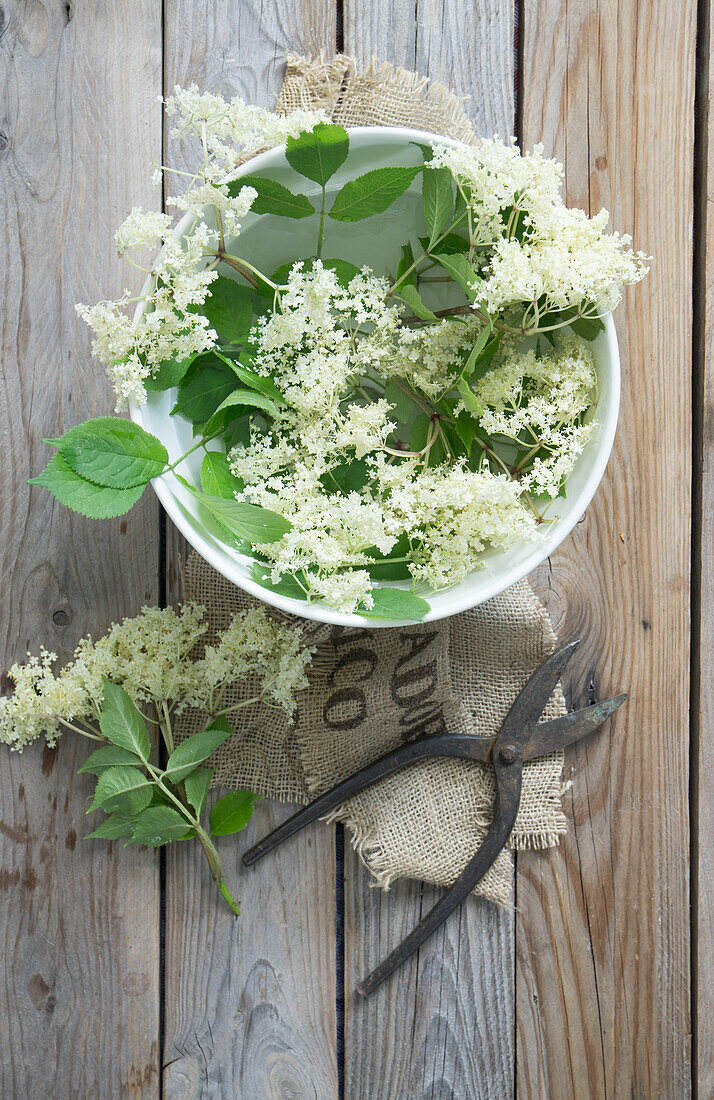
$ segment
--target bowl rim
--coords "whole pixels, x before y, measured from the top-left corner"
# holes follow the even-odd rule
[[[562,544],[585,513],[602,479],[614,444],[621,397],[621,368],[617,336],[611,312],[602,312],[601,317],[605,327],[607,373],[610,385],[609,400],[605,418],[600,418],[595,453],[584,482],[576,496],[569,499],[567,511],[559,518],[554,536],[546,535],[518,565],[501,567],[483,586],[476,601],[465,591],[450,601],[440,600],[436,609],[430,601],[430,610],[420,622],[435,622],[481,605],[530,574]],[[336,610],[321,602],[307,603],[264,588],[250,577],[239,575],[240,562],[226,558],[225,549],[214,547],[184,510],[174,491],[175,478],[169,473],[152,480],[151,485],[165,511],[186,540],[206,562],[232,583],[264,603],[299,618],[355,628],[401,627],[414,624],[414,620],[384,620]],[[462,147],[468,143],[422,130],[389,126],[346,127],[350,136],[370,139],[370,144],[381,145],[394,141],[406,143],[420,141]],[[267,167],[284,156],[284,143],[257,154],[239,166],[227,179],[235,179]],[[133,400],[129,405],[130,418],[144,427],[144,407]],[[180,237],[195,219],[194,215],[186,213],[173,230],[173,236]],[[468,578],[434,595],[443,597],[458,592]],[[140,301],[133,317],[137,321],[145,310]],[[150,275],[141,290],[142,297],[149,292]]]

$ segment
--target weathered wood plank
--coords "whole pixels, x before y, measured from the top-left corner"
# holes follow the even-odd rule
[[[698,543],[693,573],[693,597],[699,613],[693,615],[695,662],[692,684],[695,754],[692,761],[696,781],[692,793],[697,802],[693,808],[697,857],[693,870],[696,901],[693,914],[694,957],[697,971],[693,974],[697,1006],[694,1041],[696,1045],[694,1076],[700,1097],[714,1095],[714,864],[714,694],[711,671],[714,660],[714,162],[714,65],[711,54],[714,11],[711,4],[702,6],[698,32],[701,36],[697,138],[695,225],[697,229],[695,276],[696,337],[695,392],[698,420],[695,434],[702,458],[695,451],[694,462],[702,461],[699,470],[699,508],[695,518],[694,536]]]
[[[688,749],[690,510],[692,193],[695,2],[585,2],[575,5],[548,0],[525,4],[523,132],[527,147],[540,140],[566,165],[567,200],[595,211],[603,204],[611,210],[615,227],[632,231],[638,246],[656,255],[648,282],[628,292],[616,317],[623,367],[623,404],[619,434],[605,480],[584,521],[550,563],[543,590],[561,637],[584,637],[570,683],[574,704],[624,688],[630,692],[629,706],[589,745],[572,751],[565,771],[576,782],[567,802],[572,831],[559,848],[545,855],[519,855],[517,870],[517,1089],[523,1097],[687,1096],[690,1092]]]
[[[335,865],[334,832],[321,825],[297,838],[284,850],[247,872],[239,863],[239,853],[291,812],[290,808],[261,802],[247,833],[222,843],[228,878],[235,885],[244,915],[234,922],[219,900],[198,850],[168,853],[166,902],[165,1087],[169,1097],[309,1097],[315,1100],[334,1100],[337,1094],[335,931]],[[329,0],[252,3],[218,5],[207,0],[169,0],[165,5],[166,88],[193,82],[228,95],[240,94],[249,102],[271,105],[281,83],[285,51],[310,52],[335,49],[335,10]],[[173,594],[184,545],[172,529],[167,540],[169,595]],[[195,167],[195,150],[169,142],[165,161],[177,167]]]
[[[105,523],[86,522],[54,504],[46,491],[26,486],[27,477],[40,471],[52,452],[40,442],[92,414],[106,413],[112,406],[103,370],[90,360],[88,332],[73,312],[75,300],[92,301],[121,293],[126,275],[111,238],[118,223],[134,202],[151,205],[150,165],[160,150],[161,25],[156,5],[144,0],[122,4],[10,2],[0,12],[2,85],[7,92],[0,141],[3,323],[0,398],[0,506],[3,518],[0,552],[4,599],[0,644],[3,667],[43,643],[66,659],[84,632],[101,633],[113,619],[157,599],[157,507],[150,495],[128,518]],[[82,841],[89,784],[74,774],[88,750],[67,737],[55,753],[37,746],[19,757],[0,752],[0,1092],[3,1097],[154,1097],[158,1095],[159,965],[157,857],[149,851]]]
[[[506,136],[512,133],[514,114],[514,11],[512,5],[493,0],[475,0],[468,4],[428,0],[416,4],[411,0],[396,0],[388,4],[372,0],[344,0],[344,50],[365,65],[374,57],[441,80],[458,95],[468,97],[465,106],[479,134],[491,136],[496,132]]]
[[[345,853],[345,1098],[351,1100],[374,1096],[384,1100],[512,1097],[514,1084],[513,916],[471,899],[403,969],[365,1003],[354,995],[355,984],[410,930],[439,894],[435,889],[401,881],[387,893],[370,888],[371,878],[350,848]],[[419,6],[345,0],[344,49],[364,63],[373,55],[416,70],[472,97],[465,103],[479,134],[510,133],[513,128],[513,7],[488,0],[469,5],[427,3]]]

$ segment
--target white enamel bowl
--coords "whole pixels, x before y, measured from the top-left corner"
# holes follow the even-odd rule
[[[598,375],[598,399],[595,414],[598,425],[567,481],[567,499],[555,501],[548,513],[552,520],[542,541],[517,543],[505,552],[485,552],[482,567],[449,589],[427,596],[431,609],[425,620],[437,620],[479,605],[530,573],[560,545],[584,513],[604,473],[614,440],[620,399],[620,369],[617,338],[610,314],[604,316],[605,329],[592,344]],[[251,560],[221,542],[210,518],[171,473],[153,481],[155,491],[174,524],[205,560],[232,582],[267,603],[299,616],[346,626],[394,626],[398,624],[340,612],[321,602],[309,604],[265,590],[250,578]],[[405,197],[383,214],[351,224],[326,221],[323,254],[327,259],[339,256],[382,272],[408,237],[414,240],[422,232],[418,181]],[[335,193],[349,177],[387,164],[421,164],[422,154],[414,143],[435,141],[456,145],[435,135],[394,127],[358,127],[350,130],[350,153],[345,166],[329,181],[329,191]],[[239,253],[268,273],[290,258],[314,252],[315,218],[296,220],[249,214],[243,221]],[[147,404],[130,408],[130,417],[164,441],[172,461],[192,446],[192,428],[183,418],[169,416],[175,402],[176,390],[150,394]],[[292,171],[281,146],[252,158],[237,174],[261,173],[314,196],[320,189]],[[198,485],[201,457],[199,450],[181,465],[181,474]],[[184,218],[175,232],[181,236],[189,226],[190,218]]]

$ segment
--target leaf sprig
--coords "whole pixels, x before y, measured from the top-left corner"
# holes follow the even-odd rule
[[[212,805],[207,829],[201,822],[210,782],[215,769],[202,766],[210,756],[233,732],[226,718],[215,718],[205,729],[188,737],[174,748],[170,730],[164,719],[159,721],[159,728],[169,753],[164,767],[152,759],[152,747],[146,721],[125,690],[105,678],[99,723],[101,732],[107,743],[93,752],[79,770],[98,777],[89,813],[99,809],[107,816],[86,838],[111,840],[124,839],[127,844],[137,843],[155,847],[196,837],[204,850],[214,882],[233,913],[238,916],[240,910],[225,882],[220,857],[211,836],[223,836],[238,832],[249,822],[257,796],[247,791],[233,791]]]

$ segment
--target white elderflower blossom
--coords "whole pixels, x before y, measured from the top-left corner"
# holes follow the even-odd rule
[[[206,632],[205,607],[187,603],[178,610],[144,607],[137,616],[112,625],[107,634],[95,643],[90,636],[81,640],[70,663],[55,674],[56,655],[41,648],[39,656],[28,655],[26,664],[14,664],[7,674],[14,684],[13,694],[0,697],[0,741],[19,751],[44,734],[48,744],[53,746],[63,726],[100,735],[97,726],[104,690],[104,677],[123,688],[136,704],[164,707],[179,714],[188,706],[201,708],[212,718],[221,712],[221,699],[226,685],[252,676],[259,697],[271,701],[292,716],[296,705],[294,695],[307,685],[306,671],[313,651],[301,643],[299,630],[282,624],[259,608],[236,614],[214,645],[206,646],[203,656],[193,654]]]
[[[157,211],[145,211],[140,207],[134,207],[115,234],[115,241],[120,252],[136,249],[155,246],[158,240],[164,238],[172,221],[170,215]]]

